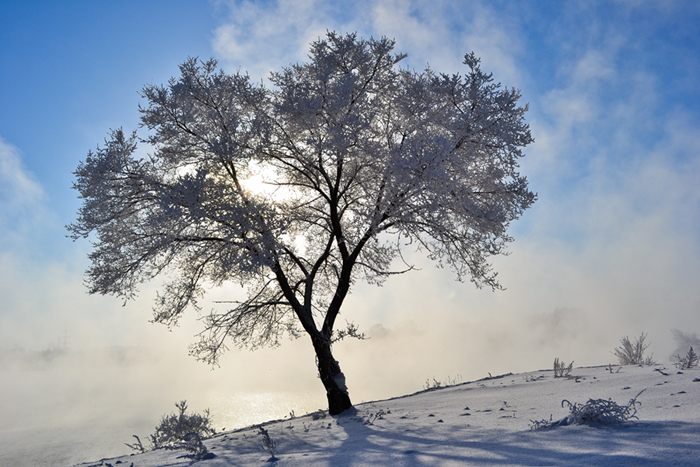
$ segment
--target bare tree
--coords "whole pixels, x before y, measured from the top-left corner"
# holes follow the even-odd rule
[[[522,148],[532,141],[516,89],[503,88],[480,69],[480,61],[472,54],[465,55],[466,75],[441,75],[428,68],[421,73],[396,66],[406,55],[393,53],[394,41],[385,38],[364,40],[331,32],[311,45],[308,63],[291,65],[271,75],[272,88],[251,82],[247,74],[225,74],[214,60],[187,59],[180,67],[181,75],[164,86],[146,85],[141,92],[148,104],[139,110],[151,154],[143,158],[136,157],[137,136],[118,129],[77,167],[75,187],[83,200],[76,223],[67,226],[74,239],[95,235],[87,276],[90,292],[132,299],[139,284],[164,274],[168,278],[154,306],[154,321],[173,326],[187,307],[199,308],[206,289],[232,281],[246,286],[248,299],[223,312],[212,312],[203,318],[204,329],[190,353],[205,361],[215,363],[229,338],[238,346],[252,348],[277,344],[285,334],[294,337],[306,332],[316,352],[319,375],[326,389],[332,415],[351,407],[343,373],[331,352],[335,323],[343,301],[358,278],[377,284],[396,271],[390,267],[407,243],[418,247],[439,263],[449,265],[460,279],[468,277],[478,286],[500,288],[487,257],[505,252],[508,225],[537,199],[517,170]],[[244,181],[259,170],[284,194],[252,191]]]

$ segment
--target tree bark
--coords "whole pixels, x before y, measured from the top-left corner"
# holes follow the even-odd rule
[[[312,338],[312,340],[317,358],[317,365],[320,378],[326,390],[330,415],[336,415],[352,407],[347,388],[345,384],[345,377],[340,368],[338,363],[334,358],[331,351],[330,339],[322,337]]]

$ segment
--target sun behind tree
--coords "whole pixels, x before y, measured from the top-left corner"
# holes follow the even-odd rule
[[[505,250],[508,225],[537,199],[517,170],[522,148],[532,141],[518,90],[503,88],[480,70],[479,60],[472,54],[465,55],[466,75],[443,75],[427,69],[419,73],[396,66],[406,55],[393,53],[394,41],[385,38],[364,40],[329,32],[326,38],[311,44],[310,62],[292,65],[270,76],[275,89],[252,83],[246,74],[224,74],[213,60],[201,62],[191,57],[180,66],[181,76],[164,86],[145,86],[142,94],[148,104],[140,110],[146,140],[155,149],[148,159],[134,159],[137,138],[119,130],[77,167],[75,187],[83,200],[77,221],[68,227],[74,239],[96,235],[87,276],[90,292],[132,298],[139,284],[166,272],[172,280],[161,289],[154,308],[154,320],[172,326],[189,306],[198,310],[207,288],[235,281],[247,287],[248,299],[225,311],[206,314],[200,341],[191,347],[192,355],[214,364],[229,342],[250,348],[277,344],[283,336],[309,335],[316,353],[319,376],[326,390],[331,415],[352,407],[344,376],[331,351],[334,340],[348,333],[334,332],[339,309],[355,281],[383,282],[403,244],[416,245],[433,259],[452,268],[459,279],[467,277],[478,286],[500,287],[487,259]],[[245,173],[263,166],[286,196],[262,196],[244,183]]]

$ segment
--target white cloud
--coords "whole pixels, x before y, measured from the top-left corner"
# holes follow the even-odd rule
[[[255,80],[269,76],[269,71],[274,71],[293,62],[306,60],[309,44],[331,30],[341,33],[357,32],[362,38],[386,36],[397,40],[397,51],[410,54],[406,64],[421,70],[427,64],[437,71],[452,73],[465,71],[462,60],[465,53],[473,51],[483,58],[485,70],[494,72],[496,79],[510,85],[517,85],[520,80],[514,55],[520,52],[519,41],[512,31],[508,31],[509,20],[478,2],[462,5],[444,1],[431,2],[404,0],[356,1],[343,3],[342,7],[333,2],[318,0],[293,1],[289,0],[278,0],[264,4],[247,1],[227,3],[230,12],[225,22],[214,31],[213,49],[228,65],[247,71]]]
[[[214,31],[213,49],[226,63],[247,72],[256,80],[267,77],[269,73],[289,64],[304,59],[309,42],[324,35],[328,24],[329,4],[313,0],[279,0],[270,4],[261,4],[248,1],[231,3],[229,19]]]
[[[28,205],[40,201],[43,196],[43,191],[41,187],[27,171],[23,166],[17,149],[6,142],[0,136],[0,193],[2,194],[3,204],[11,204]]]
[[[25,168],[22,163],[19,152],[15,147],[5,141],[0,136],[0,227],[0,237],[7,239],[11,237],[15,240],[20,240],[26,230],[37,223],[44,214],[43,202],[45,194],[41,186]]]

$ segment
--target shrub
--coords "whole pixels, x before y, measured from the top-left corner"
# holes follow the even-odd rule
[[[462,376],[458,374],[455,378],[448,376],[445,382],[437,380],[434,376],[432,379],[432,383],[429,377],[424,384],[423,388],[426,390],[439,389],[445,387],[454,386],[462,383]]]
[[[675,358],[676,361],[675,364],[679,370],[689,369],[695,366],[698,366],[699,358],[691,346],[688,351],[686,355],[682,357],[680,355],[676,355]]]
[[[208,408],[201,414],[186,414],[187,405],[185,400],[175,404],[178,414],[163,416],[154,433],[149,435],[150,449],[185,449],[193,453],[191,457],[198,459],[206,458],[208,453],[201,440],[216,433],[211,424],[210,416]],[[124,443],[135,451],[145,452],[146,450],[138,436],[134,435],[137,441],[133,444]]]
[[[438,389],[442,387],[443,383],[442,382],[437,380],[433,377],[432,381],[431,383],[430,379],[426,379],[426,381],[424,384],[424,390]]]
[[[197,434],[200,438],[214,435],[215,431],[211,426],[210,414],[207,408],[203,414],[186,414],[187,407],[186,400],[174,404],[180,413],[164,416],[156,429],[155,433],[149,437],[155,448],[168,447],[183,442],[188,434],[193,433]]]
[[[640,337],[633,342],[626,336],[621,339],[621,346],[616,348],[614,352],[618,359],[621,365],[654,365],[653,355],[645,358],[644,353],[650,344],[645,344],[646,335],[642,332]]]
[[[562,419],[557,421],[553,422],[551,416],[549,420],[531,421],[531,429],[536,430],[550,428],[558,426],[589,424],[598,424],[607,425],[624,423],[631,420],[636,419],[637,406],[642,404],[636,400],[644,390],[642,390],[625,405],[619,405],[610,399],[606,400],[602,399],[590,399],[584,404],[572,403],[567,400],[562,400],[562,408],[565,404],[569,407],[570,414]]]
[[[564,362],[560,362],[558,358],[555,358],[553,366],[554,372],[554,377],[556,378],[569,376],[573,368],[573,361],[567,366]]]
[[[261,448],[271,456],[267,461],[273,462],[279,459],[275,457],[276,451],[276,444],[274,440],[270,437],[268,431],[264,428],[262,426],[258,426],[258,434],[262,437],[261,442]]]

